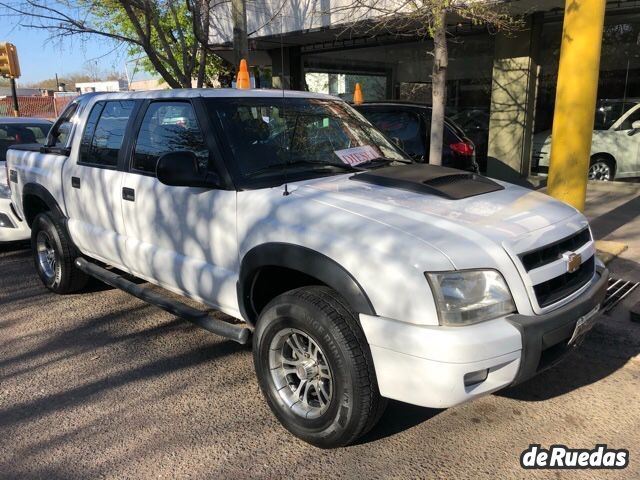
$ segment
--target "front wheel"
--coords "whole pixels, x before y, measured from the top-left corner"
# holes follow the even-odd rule
[[[606,181],[611,181],[614,179],[615,169],[613,162],[607,159],[596,157],[591,162],[588,176],[589,180]]]
[[[50,212],[44,212],[36,216],[31,227],[31,243],[35,266],[39,276],[44,285],[53,292],[62,294],[69,293],[79,290],[85,286],[88,280],[88,276],[76,268],[73,263],[78,254],[60,220]]]
[[[322,448],[333,448],[349,444],[372,428],[380,417],[386,404],[378,390],[372,359],[363,333],[354,315],[335,291],[325,287],[304,287],[282,294],[265,307],[259,318],[254,337],[253,357],[260,386],[273,413],[290,432],[309,443]]]

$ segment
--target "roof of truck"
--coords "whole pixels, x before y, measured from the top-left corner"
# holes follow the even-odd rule
[[[52,124],[53,122],[49,120],[40,118],[24,117],[0,117],[0,123],[5,124]]]
[[[95,92],[82,95],[78,98],[96,97],[98,99],[149,99],[182,98],[204,97],[209,98],[307,98],[341,100],[337,97],[325,94],[289,90],[267,89],[249,89],[245,90],[230,88],[222,88],[218,89],[176,89],[143,91],[121,92]]]

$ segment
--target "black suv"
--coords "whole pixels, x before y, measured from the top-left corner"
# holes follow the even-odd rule
[[[429,138],[427,134],[430,130],[431,114],[431,107],[419,104],[398,102],[373,102],[353,106],[361,113],[377,128],[394,141],[418,162],[428,162]],[[478,172],[475,153],[475,145],[451,119],[445,117],[445,125],[442,161],[443,166],[476,172]]]

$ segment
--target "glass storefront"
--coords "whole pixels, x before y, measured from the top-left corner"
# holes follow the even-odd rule
[[[372,46],[364,46],[306,49],[302,54],[303,88],[316,92],[330,93],[351,101],[356,82],[361,84],[365,101],[398,100],[430,104],[431,94],[432,42],[428,39],[409,39],[405,37]],[[609,180],[640,177],[640,123],[633,123],[640,121],[640,13],[630,14],[612,10],[607,13],[603,39],[597,109],[592,152],[596,158],[610,167]],[[450,36],[447,90],[447,116],[460,126],[476,145],[480,163],[487,155],[490,122],[492,99],[492,81],[497,52],[495,34],[485,29]],[[544,161],[539,159],[550,152],[543,150],[552,126],[562,30],[562,15],[556,11],[542,14],[536,20],[542,23],[538,37],[531,41],[532,50],[525,53],[535,59],[537,67],[529,81],[533,80],[534,108],[527,108],[526,114],[532,122],[533,145],[523,156],[532,155],[532,159],[523,159],[522,165],[530,165],[533,173],[545,173]],[[506,104],[503,109],[514,108]]]
[[[634,122],[640,121],[640,14],[621,14],[610,13],[606,15],[601,51],[600,71],[592,146],[592,162],[590,172],[592,179],[603,180],[637,180],[640,175],[640,130],[634,127]],[[546,173],[548,168],[549,138],[552,127],[562,30],[562,18],[545,21],[540,54],[541,63],[535,119],[534,158],[532,169],[535,173]]]

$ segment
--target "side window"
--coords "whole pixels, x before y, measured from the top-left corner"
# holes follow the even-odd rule
[[[640,108],[638,108],[629,115],[625,119],[618,128],[618,130],[631,130],[632,128],[632,124],[636,121],[640,120]]]
[[[150,104],[144,116],[137,138],[132,166],[133,170],[155,174],[157,161],[165,153],[180,151],[189,151],[194,153],[197,157],[199,168],[202,172],[207,171],[209,164],[209,152],[192,106],[190,102],[155,102]]]
[[[372,111],[370,112],[364,111],[363,113],[368,120],[388,137],[393,139],[398,138],[401,142],[402,148],[411,155],[417,156],[421,156],[425,154],[425,147],[422,134],[420,118],[415,114],[408,112]]]
[[[110,167],[117,167],[118,155],[121,148],[127,125],[135,104],[134,100],[123,100],[121,101],[109,101],[96,103],[90,112],[81,141],[80,156],[80,162],[95,165]]]
[[[78,108],[78,103],[73,102],[65,109],[50,131],[47,143],[47,146],[51,147],[62,148],[66,147],[72,127],[72,119]]]

